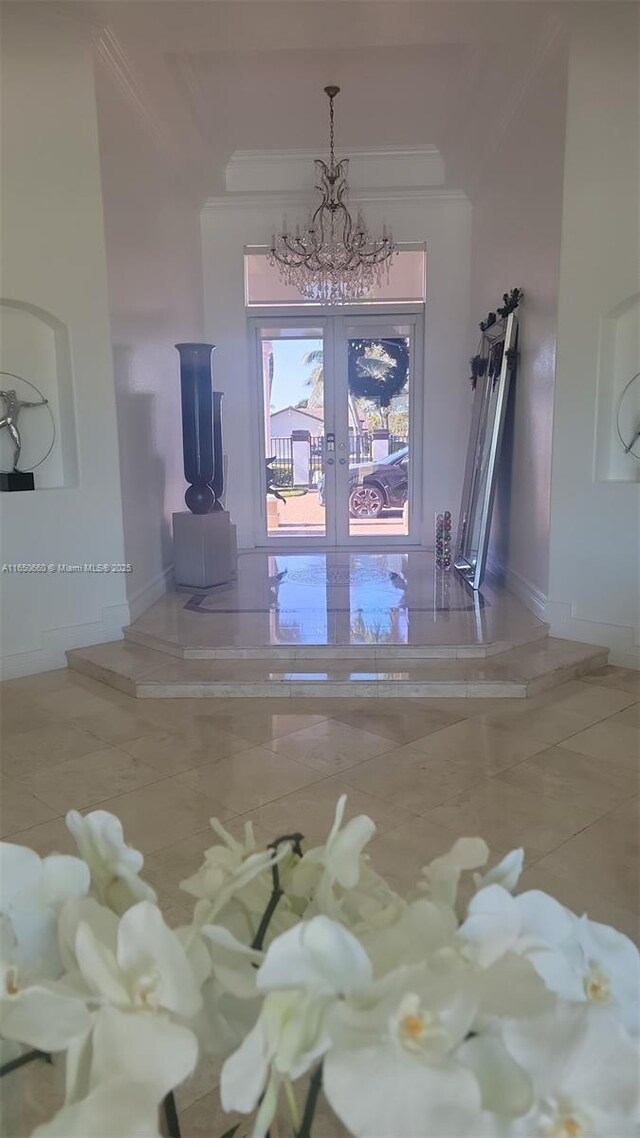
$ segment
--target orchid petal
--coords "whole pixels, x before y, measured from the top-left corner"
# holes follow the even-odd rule
[[[0,845],[0,912],[8,913],[13,901],[23,891],[38,885],[42,874],[42,863],[40,858],[32,849],[3,841]]]
[[[197,1063],[198,1049],[196,1037],[192,1031],[162,1016],[147,1012],[128,1012],[106,1005],[98,1014],[93,1034],[93,1056],[91,1070],[91,1083],[95,1087],[107,1078],[120,1076],[154,1087],[159,1100],[191,1075]]]
[[[340,994],[355,991],[369,983],[372,977],[371,962],[359,941],[341,925],[324,916],[317,916],[292,928],[274,940],[258,973],[258,986],[260,990],[304,988],[320,993]]]
[[[249,1113],[255,1109],[266,1086],[268,1074],[270,1057],[263,1022],[259,1019],[239,1047],[226,1061],[222,1070],[220,1087],[222,1107],[226,1111],[236,1110],[242,1113]]]
[[[360,857],[364,848],[374,835],[376,831],[375,823],[367,815],[360,815],[350,820],[342,830],[336,835],[331,844],[327,843],[327,867],[331,876],[345,889],[352,889],[357,885],[360,877]]]
[[[117,962],[123,972],[132,975],[148,973],[151,968],[159,972],[159,979],[155,989],[158,1002],[161,1006],[187,1018],[196,1014],[201,1006],[201,995],[185,951],[175,933],[167,927],[158,907],[143,900],[127,910],[121,918],[118,931]]]
[[[459,937],[472,948],[476,958],[481,967],[488,967],[516,944],[521,928],[521,917],[514,898],[499,885],[490,885],[476,893],[469,903],[467,916],[459,931]]]
[[[323,1088],[330,1105],[351,1133],[358,1138],[412,1138],[418,1135],[433,1135],[439,1138],[471,1138],[480,1113],[480,1093],[475,1079],[470,1072],[446,1063],[430,1067],[390,1046],[380,1046],[345,1052],[331,1051],[326,1057],[323,1070]]]
[[[34,984],[12,996],[0,999],[0,1029],[3,1036],[46,1052],[64,1051],[74,1039],[85,1034],[90,1027],[91,1017],[83,1002],[53,989]]]
[[[514,1117],[524,1115],[530,1108],[533,1097],[531,1081],[525,1071],[518,1065],[510,1054],[499,1036],[486,1034],[477,1036],[462,1043],[456,1054],[457,1059],[472,1070],[480,1086],[483,1109]]]
[[[483,875],[474,874],[474,882],[479,890],[491,884],[498,884],[513,894],[523,870],[524,858],[524,849],[520,848],[513,850],[508,854],[495,866]]]
[[[130,1002],[130,995],[125,985],[112,950],[98,939],[89,925],[81,921],[77,929],[75,940],[75,954],[81,975],[92,992],[106,1000],[117,1005],[127,1006]]]
[[[158,1103],[154,1088],[134,1083],[124,1078],[110,1080],[95,1089],[88,1098],[75,1104],[65,1106],[48,1122],[36,1128],[31,1138],[85,1138],[89,1135],[93,1138],[149,1138],[161,1138],[158,1126]]]

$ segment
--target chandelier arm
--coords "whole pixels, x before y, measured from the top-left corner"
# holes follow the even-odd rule
[[[348,158],[335,161],[335,123],[334,100],[339,91],[339,87],[331,86],[324,89],[329,98],[330,142],[328,163],[321,159],[315,159],[316,184],[314,189],[320,196],[320,201],[306,226],[293,234],[284,229],[274,240],[268,254],[270,264],[277,265],[281,276],[287,284],[295,286],[304,297],[323,303],[338,303],[369,298],[374,287],[380,286],[396,252],[391,236],[384,228],[382,238],[372,239],[359,212],[355,221],[348,207]]]

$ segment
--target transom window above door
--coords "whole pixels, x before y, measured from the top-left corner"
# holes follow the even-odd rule
[[[388,277],[378,286],[374,286],[371,293],[366,299],[358,301],[358,305],[385,305],[423,303],[426,297],[426,252],[423,244],[399,248],[391,264]],[[301,306],[322,307],[318,301],[303,296],[294,286],[283,283],[277,268],[269,264],[266,247],[246,246],[244,256],[245,302],[249,308],[269,306]]]

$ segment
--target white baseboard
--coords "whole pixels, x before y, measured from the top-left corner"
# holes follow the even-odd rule
[[[547,621],[546,611],[547,605],[547,597],[542,591],[525,577],[510,568],[495,560],[491,560],[488,565],[489,572],[506,586],[525,606],[531,612],[542,621]]]
[[[40,647],[31,651],[7,654],[0,661],[0,679],[10,679],[45,671],[66,667],[66,650],[121,639],[123,635],[122,629],[129,621],[129,605],[117,605],[104,608],[98,621],[46,630],[40,636],[41,643]]]
[[[576,617],[571,603],[552,601],[522,575],[494,560],[489,565],[490,572],[505,584],[508,589],[539,619],[549,624],[550,636],[607,647],[610,652],[610,663],[622,667],[640,669],[640,648],[637,637],[637,631],[631,626],[622,626],[600,621]]]
[[[547,619],[550,625],[550,635],[577,641],[609,647],[611,664],[640,670],[640,646],[637,639],[637,631],[634,627],[575,617],[572,604],[547,600]]]
[[[129,623],[132,623],[167,592],[174,579],[174,568],[173,564],[162,571],[154,578],[138,589],[128,598],[130,614]]]

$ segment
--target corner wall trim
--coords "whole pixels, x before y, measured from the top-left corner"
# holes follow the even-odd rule
[[[640,647],[637,630],[633,626],[612,624],[608,622],[576,617],[574,606],[570,603],[553,601],[549,599],[547,603],[547,618],[549,622],[551,635],[559,637],[608,647],[610,652],[610,664],[640,670]]]
[[[495,559],[490,559],[488,567],[490,573],[504,584],[535,616],[543,622],[547,620],[547,597],[539,588],[522,575]]]
[[[174,568],[172,564],[151,580],[136,590],[129,598],[130,622],[132,623],[167,592],[173,582]]]

